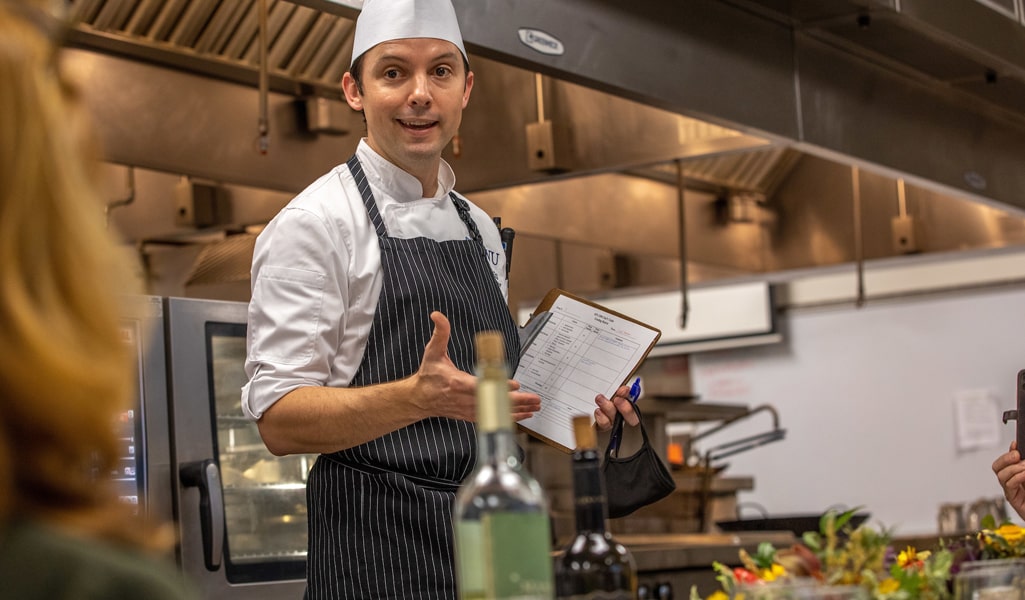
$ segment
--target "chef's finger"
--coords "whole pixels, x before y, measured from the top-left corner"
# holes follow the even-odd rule
[[[594,410],[595,424],[599,431],[606,431],[611,429],[613,422],[601,407]]]
[[[633,404],[627,399],[620,396],[615,396],[613,400],[616,408],[623,416],[626,423],[632,426],[635,426],[639,424],[639,418],[637,414],[633,409]]]
[[[514,392],[510,394],[510,405],[513,413],[524,413],[529,412],[531,413],[539,411],[541,407],[541,399],[537,394],[526,392]]]
[[[447,355],[447,348],[451,329],[449,321],[445,315],[438,311],[435,311],[430,314],[430,318],[434,324],[434,328],[430,339],[425,347],[422,362],[427,362],[433,360],[444,360]]]

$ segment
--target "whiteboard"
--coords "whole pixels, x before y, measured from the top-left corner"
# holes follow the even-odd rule
[[[705,401],[754,405],[769,403],[777,408],[787,439],[725,459],[729,464],[724,476],[754,476],[755,490],[741,493],[738,501],[758,503],[771,514],[818,513],[832,506],[862,506],[872,514],[872,522],[896,529],[898,535],[935,534],[939,504],[1003,495],[989,465],[1014,438],[1014,423],[998,424],[997,440],[992,446],[966,450],[958,448],[955,425],[955,399],[959,393],[978,392],[993,398],[1001,410],[1014,408],[1016,372],[1025,366],[1025,289],[998,288],[894,301],[870,301],[866,306],[790,311],[780,320],[785,340],[779,344],[696,354],[690,358],[694,391]],[[704,448],[770,429],[772,419],[763,412],[698,442]],[[757,511],[741,510],[742,517],[757,517]]]

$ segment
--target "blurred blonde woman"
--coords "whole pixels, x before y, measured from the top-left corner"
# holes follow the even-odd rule
[[[56,20],[34,3],[0,0],[0,597],[30,599],[144,598],[154,600],[188,597],[182,579],[165,556],[169,541],[167,531],[142,525],[118,499],[111,485],[95,473],[109,473],[119,455],[113,419],[128,406],[133,392],[128,349],[118,336],[118,295],[130,291],[128,272],[119,261],[119,252],[104,228],[102,203],[95,183],[87,115],[72,85],[61,76],[55,42]]]

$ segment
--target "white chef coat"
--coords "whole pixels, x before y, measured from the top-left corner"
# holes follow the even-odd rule
[[[244,368],[249,379],[242,389],[242,409],[250,419],[259,419],[267,408],[290,391],[305,386],[347,387],[361,364],[382,283],[379,242],[350,171],[343,163],[313,183],[297,196],[268,224],[256,241],[252,270],[252,297],[248,311],[247,359]],[[441,162],[437,195],[424,199],[420,181],[378,155],[363,139],[356,150],[390,236],[397,238],[427,237],[440,241],[467,239],[468,232],[448,194],[455,185],[455,175],[446,161]],[[497,227],[485,211],[470,203],[470,212],[482,236],[488,262],[506,298],[505,256]]]

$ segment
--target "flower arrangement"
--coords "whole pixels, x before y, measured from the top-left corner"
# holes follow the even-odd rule
[[[780,597],[759,592],[782,582],[811,585],[842,586],[861,591],[860,596],[877,600],[948,600],[951,596],[949,583],[954,562],[954,551],[944,548],[934,551],[920,551],[910,546],[895,553],[890,546],[892,532],[863,525],[853,528],[849,523],[857,509],[841,513],[829,512],[820,519],[819,531],[806,532],[802,537],[802,542],[785,549],[777,549],[767,543],[760,544],[754,556],[741,549],[740,556],[741,566],[732,568],[720,563],[712,564],[722,588],[707,600],[737,599],[746,594],[760,598]],[[1025,532],[1019,529],[1016,538],[1010,530],[1002,534],[993,533],[989,539],[992,546],[1010,545],[1012,537],[1021,545],[1020,550],[1025,553]],[[697,600],[696,590],[692,590],[692,600]]]
[[[983,528],[974,537],[974,544],[969,541],[965,546],[977,548],[977,552],[971,553],[963,558],[969,560],[987,560],[1009,558],[1020,558],[1025,557],[1025,529],[1017,525],[1007,523],[995,528],[992,518],[990,516],[989,521],[983,520]]]
[[[789,586],[827,586],[835,591],[843,587],[862,590],[861,597],[876,600],[950,600],[953,578],[968,561],[1025,559],[1025,528],[1007,522],[997,526],[992,516],[983,518],[980,531],[949,540],[940,540],[938,549],[921,551],[911,546],[896,551],[891,547],[892,531],[861,525],[853,528],[850,522],[859,508],[840,513],[829,511],[819,521],[819,531],[804,532],[800,543],[779,550],[767,542],[760,544],[753,556],[742,549],[739,554],[741,566],[731,567],[717,562],[712,564],[721,587],[705,600],[754,600],[787,598],[797,594],[779,592]],[[691,600],[700,600],[695,588],[691,590]]]

